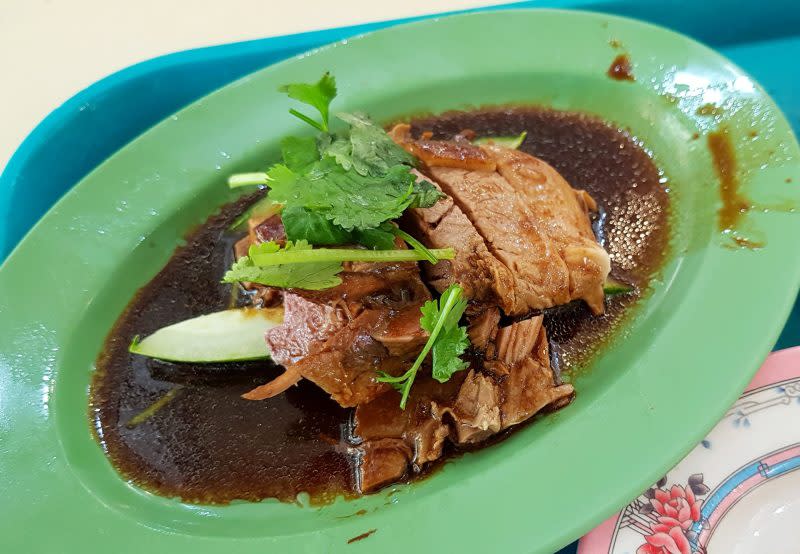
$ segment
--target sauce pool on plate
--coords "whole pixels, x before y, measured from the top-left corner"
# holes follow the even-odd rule
[[[100,443],[119,472],[134,483],[156,493],[198,503],[225,503],[239,499],[257,501],[268,497],[293,502],[301,492],[309,494],[312,502],[323,503],[341,495],[356,495],[355,456],[348,442],[352,429],[352,410],[342,408],[308,380],[267,401],[246,401],[239,396],[283,371],[268,361],[206,365],[168,363],[131,354],[127,349],[136,334],[146,335],[166,325],[231,306],[232,287],[219,281],[233,260],[232,246],[240,236],[227,229],[255,198],[254,194],[226,206],[190,235],[159,274],[137,293],[110,333],[99,358],[91,389],[90,414]],[[520,148],[552,164],[574,188],[587,190],[602,209],[594,222],[595,232],[612,259],[612,277],[636,287],[633,293],[608,298],[606,313],[596,317],[580,303],[548,311],[545,318],[554,362],[565,378],[585,363],[621,323],[623,314],[646,292],[650,277],[659,270],[667,246],[669,201],[659,173],[649,156],[625,133],[591,116],[534,108],[510,108],[446,114],[412,121],[414,133],[431,132],[434,138],[448,139],[468,128],[480,136],[508,136],[528,132]],[[240,295],[234,302],[244,306],[248,296]],[[459,454],[452,447],[442,459]]]

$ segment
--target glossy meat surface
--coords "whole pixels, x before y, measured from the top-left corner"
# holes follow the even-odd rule
[[[420,279],[416,263],[384,264],[349,264],[341,275],[343,283],[336,287],[319,291],[291,290],[284,292],[285,323],[267,332],[266,340],[275,361],[325,390],[340,406],[348,407],[367,402],[388,389],[388,385],[377,381],[378,370],[393,374],[401,372],[413,362],[427,339],[427,333],[419,327],[420,308],[425,301],[430,299],[430,294]]]
[[[598,208],[588,192],[573,189],[555,169],[530,154],[494,145],[480,147],[458,141],[440,141],[411,138],[409,125],[399,124],[390,133],[394,140],[410,152],[417,154],[425,165],[424,173],[435,181],[448,198],[431,208],[411,210],[405,221],[428,246],[435,247],[455,246],[457,258],[439,268],[430,269],[432,286],[441,291],[453,281],[468,287],[467,296],[488,306],[498,305],[505,314],[517,316],[579,300],[585,300],[595,314],[604,311],[603,284],[610,270],[610,258],[594,237],[589,214]]]

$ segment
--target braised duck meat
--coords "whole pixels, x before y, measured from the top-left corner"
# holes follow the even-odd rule
[[[341,274],[342,282],[339,286],[321,291],[291,290],[283,292],[284,323],[267,332],[266,338],[273,360],[285,368],[285,374],[274,381],[247,393],[246,399],[264,399],[278,394],[302,378],[309,379],[324,390],[343,407],[354,406],[367,401],[388,390],[389,386],[376,380],[378,370],[393,374],[404,371],[415,360],[427,338],[427,333],[419,326],[420,308],[431,295],[420,279],[417,265],[413,263],[373,264],[347,264]]]
[[[564,304],[577,299],[585,300],[594,313],[603,313],[603,284],[610,270],[610,257],[596,241],[592,232],[589,212],[597,207],[587,192],[574,190],[551,166],[529,154],[495,145],[480,147],[465,142],[412,139],[409,125],[399,124],[390,132],[393,139],[425,164],[424,173],[433,179],[449,198],[430,208],[409,210],[404,222],[414,229],[428,246],[456,245],[457,259],[433,269],[431,284],[439,291],[453,282],[469,283],[468,297],[487,305],[497,305],[508,315],[519,315]]]
[[[425,242],[428,247],[439,248],[455,245],[456,257],[452,260],[443,260],[434,265],[423,264],[427,282],[437,291],[442,292],[452,283],[458,282],[464,290],[465,296],[480,304],[479,309],[493,305],[499,306],[507,313],[513,313],[515,306],[515,279],[510,269],[490,252],[485,241],[477,231],[470,220],[452,198],[446,197],[430,208],[409,210],[402,223],[412,234]]]
[[[360,490],[367,492],[399,479],[410,469],[418,472],[425,464],[441,457],[446,441],[463,446],[478,443],[505,429],[523,422],[542,410],[559,408],[571,401],[575,391],[571,385],[560,383],[551,369],[547,339],[541,315],[503,327],[494,327],[483,355],[474,359],[472,370],[456,374],[446,383],[439,383],[428,377],[416,382],[406,411],[397,408],[397,394],[391,391],[356,407],[354,433],[360,457],[357,473]]]
[[[610,271],[610,259],[608,254],[597,242],[588,214],[597,211],[597,204],[586,191],[573,189],[569,184],[552,166],[537,158],[523,152],[490,144],[483,147],[496,162],[498,172],[522,198],[541,232],[551,243],[566,267],[569,275],[569,295],[571,299],[584,299],[594,313],[602,313],[604,304],[603,284]]]

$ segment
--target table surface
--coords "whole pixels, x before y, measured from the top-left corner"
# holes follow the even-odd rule
[[[279,2],[275,0],[169,0],[138,0],[134,2],[109,2],[105,0],[3,0],[0,18],[0,65],[4,73],[3,101],[0,106],[0,168],[4,167],[16,148],[30,131],[50,112],[72,96],[101,78],[135,63],[168,53],[199,47],[335,27],[500,4],[503,0],[404,0],[400,3],[368,0],[336,0],[335,5],[329,0],[304,0],[300,2]]]

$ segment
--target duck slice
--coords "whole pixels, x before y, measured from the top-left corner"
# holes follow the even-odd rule
[[[485,306],[498,306],[507,315],[517,316],[583,299],[596,314],[604,311],[603,285],[610,269],[609,256],[597,242],[592,232],[589,212],[598,208],[587,192],[574,190],[550,165],[526,153],[494,145],[480,147],[462,142],[413,139],[408,124],[399,124],[389,133],[399,145],[418,156],[425,165],[423,173],[434,181],[448,197],[433,207],[409,210],[403,223],[427,245],[438,248],[451,246],[456,249],[456,259],[427,269],[433,286],[440,291],[453,282],[461,283],[470,299]]]

